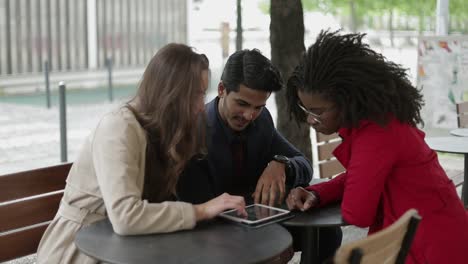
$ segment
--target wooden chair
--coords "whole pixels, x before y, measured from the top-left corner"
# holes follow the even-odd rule
[[[66,178],[71,167],[71,163],[64,164],[0,176],[0,187],[1,185],[0,197],[0,262],[6,261],[28,255],[36,252],[41,238],[46,228],[55,215],[58,209],[65,185]]]
[[[404,263],[414,237],[418,225],[421,218],[415,209],[410,209],[404,214],[394,223],[386,228],[363,239],[357,240],[343,245],[337,250],[332,263],[339,264],[355,264],[359,263],[364,264],[369,263],[391,263],[402,264]]]
[[[316,135],[317,146],[318,162],[320,178],[331,178],[336,175],[346,170],[345,169],[338,160],[334,157],[332,153],[337,146],[341,143],[341,139],[337,133],[329,135],[325,135],[317,132]]]
[[[457,115],[457,119],[458,127],[461,128],[468,128],[468,101],[464,102],[458,103],[456,105]]]

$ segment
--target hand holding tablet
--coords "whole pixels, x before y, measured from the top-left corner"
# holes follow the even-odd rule
[[[247,213],[247,216],[241,214],[236,210],[229,210],[222,213],[218,216],[243,224],[251,226],[257,226],[260,224],[264,224],[272,222],[276,222],[282,220],[292,217],[290,211],[275,207],[273,207],[261,204],[251,204],[253,205],[246,206],[245,209]]]

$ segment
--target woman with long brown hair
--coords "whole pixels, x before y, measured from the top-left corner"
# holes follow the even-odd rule
[[[244,212],[245,201],[242,197],[224,194],[205,203],[197,205],[177,201],[175,188],[179,175],[190,159],[204,152],[203,135],[198,132],[198,120],[203,117],[204,99],[208,83],[208,59],[203,55],[195,53],[190,47],[182,44],[168,44],[159,50],[149,63],[145,71],[136,96],[125,105],[105,115],[85,142],[80,154],[74,163],[69,174],[61,204],[56,216],[45,232],[38,249],[37,263],[94,263],[98,261],[79,252],[73,242],[76,233],[81,227],[108,217],[115,232],[121,235],[131,235],[169,232],[193,228],[197,222],[214,217],[224,210],[234,208]]]

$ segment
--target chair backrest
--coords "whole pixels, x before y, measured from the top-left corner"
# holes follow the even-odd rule
[[[386,228],[365,238],[342,245],[335,254],[333,262],[336,264],[355,264],[359,263],[364,264],[369,263],[390,263],[403,264],[410,248],[412,242],[418,225],[421,218],[415,209],[410,209],[404,214],[394,223]]]
[[[336,175],[346,170],[345,169],[338,160],[334,157],[332,153],[337,146],[341,143],[341,139],[337,133],[329,135],[325,135],[317,132],[316,135],[318,162],[320,178],[331,178]]]
[[[458,127],[461,128],[468,128],[468,101],[465,102],[457,103],[456,107],[457,109],[457,119]]]
[[[37,247],[46,228],[57,212],[60,201],[63,195],[63,190],[65,186],[66,178],[71,167],[71,163],[64,164],[0,176],[0,187],[1,185],[0,197],[0,262],[20,257],[37,252]]]

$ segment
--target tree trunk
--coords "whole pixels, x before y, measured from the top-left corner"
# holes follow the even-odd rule
[[[242,50],[243,38],[242,18],[242,9],[241,0],[237,0],[237,16],[236,35],[236,51]]]
[[[304,29],[303,10],[301,0],[271,0],[270,17],[271,15],[270,32],[271,56],[272,63],[278,68],[282,75],[285,85],[294,68],[299,62],[304,51]],[[287,109],[285,93],[285,88],[275,94],[275,98],[277,106],[277,128],[282,135],[302,152],[308,159],[312,160],[310,133],[310,127],[306,124],[297,125],[295,121],[290,119]]]
[[[356,9],[355,2],[354,0],[350,0],[350,28],[351,32],[357,32],[357,20]]]
[[[388,28],[390,35],[391,48],[392,47],[394,47],[394,33],[393,22],[394,16],[393,9],[390,9],[389,13]]]
[[[421,36],[424,30],[424,13],[421,11],[420,10],[418,17],[418,34]]]

